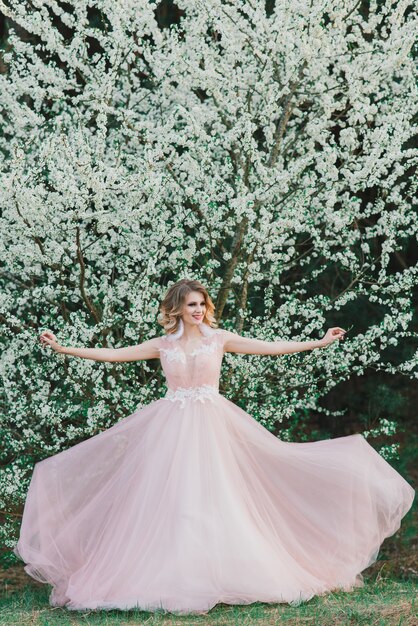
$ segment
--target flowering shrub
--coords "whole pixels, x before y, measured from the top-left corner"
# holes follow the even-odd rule
[[[168,285],[184,276],[201,279],[215,300],[221,326],[256,338],[302,340],[322,337],[328,325],[347,326],[344,315],[349,306],[365,300],[380,306],[384,314],[377,324],[363,320],[363,331],[325,349],[278,358],[226,354],[222,382],[223,392],[271,430],[306,409],[326,412],[317,402],[339,383],[370,368],[416,378],[417,353],[396,365],[385,357],[388,348],[411,338],[412,292],[417,282],[417,265],[391,270],[392,257],[417,235],[417,215],[412,206],[414,184],[411,174],[417,155],[412,143],[416,88],[411,50],[415,34],[414,14],[404,2],[267,2],[206,0],[177,2],[180,18],[168,27],[158,22],[157,3],[143,0],[0,1],[8,28],[0,84],[2,131],[0,138],[1,187],[0,282],[2,438],[0,485],[0,509],[5,512],[2,538],[9,547],[20,518],[13,513],[23,503],[34,463],[91,436],[165,392],[158,362],[102,363],[43,352],[37,338],[48,327],[64,345],[115,347],[135,344],[162,332],[156,321],[159,303]],[[317,284],[329,272],[339,277],[332,292],[320,293]]]

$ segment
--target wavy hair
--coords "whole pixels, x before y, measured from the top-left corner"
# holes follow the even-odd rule
[[[157,319],[158,323],[164,327],[166,334],[170,334],[174,333],[178,330],[179,322],[181,318],[186,297],[190,292],[195,291],[200,292],[204,297],[206,309],[202,322],[213,328],[217,328],[217,323],[214,315],[215,307],[206,289],[198,280],[186,279],[182,279],[170,286],[160,305],[160,312]]]

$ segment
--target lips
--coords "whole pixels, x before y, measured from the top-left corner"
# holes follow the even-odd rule
[[[197,315],[199,316],[194,315],[192,316],[196,319],[201,319],[202,317],[202,315]]]

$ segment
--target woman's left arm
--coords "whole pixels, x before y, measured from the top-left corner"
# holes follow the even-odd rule
[[[337,340],[343,339],[344,335],[346,331],[339,327],[334,327],[329,329],[322,339],[318,340],[298,341],[274,341],[274,342],[244,337],[230,331],[222,330],[225,336],[224,349],[225,352],[233,352],[245,354],[276,355],[293,353],[325,347]]]

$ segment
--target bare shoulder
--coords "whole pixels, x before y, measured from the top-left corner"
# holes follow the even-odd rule
[[[141,359],[160,359],[160,348],[163,337],[158,336],[144,341],[140,344],[137,347]]]
[[[159,347],[161,340],[164,339],[164,336],[159,336],[148,340],[146,340],[140,345],[147,345],[155,347]]]
[[[160,358],[160,354],[159,350],[161,345],[161,342],[164,338],[164,336],[159,336],[151,339],[146,340],[140,344],[139,348],[145,353],[150,356],[144,358]]]
[[[225,329],[221,329],[220,332],[224,339],[232,338],[236,336],[237,336],[237,334],[231,331]]]

